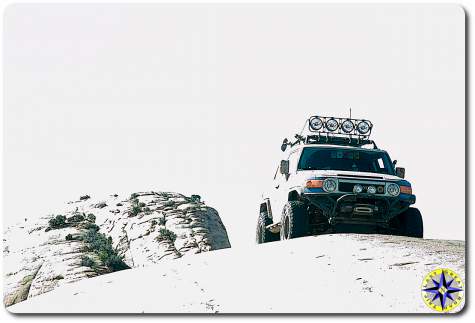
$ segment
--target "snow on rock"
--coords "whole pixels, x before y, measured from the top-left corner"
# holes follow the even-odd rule
[[[165,259],[173,259],[188,255],[230,247],[226,230],[217,211],[201,202],[198,196],[187,197],[179,193],[165,192],[139,192],[126,197],[115,194],[106,199],[94,200],[87,195],[83,196],[77,201],[69,202],[67,210],[42,218],[33,224],[27,221],[7,228],[4,234],[4,305],[8,306],[49,291],[63,285],[114,271],[106,264],[101,255],[94,252],[81,238],[88,230],[94,230],[96,224],[99,232],[112,239],[112,246],[128,267],[142,267],[157,263]],[[66,222],[52,228],[49,221],[59,214],[64,215]],[[84,262],[84,257],[92,259],[93,266]]]

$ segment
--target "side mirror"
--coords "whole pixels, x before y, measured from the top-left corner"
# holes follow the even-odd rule
[[[286,175],[290,174],[289,173],[289,161],[287,160],[281,160],[280,165],[280,173]]]
[[[281,144],[281,149],[284,153],[286,149],[288,144],[289,144],[288,141],[288,140],[286,137],[283,141],[282,146]]]
[[[399,178],[404,178],[405,176],[405,168],[401,167],[396,167],[396,176],[401,177]]]

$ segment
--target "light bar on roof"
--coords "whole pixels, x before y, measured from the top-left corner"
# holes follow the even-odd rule
[[[359,119],[345,118],[327,117],[317,116],[313,116],[309,118],[309,131],[312,132],[332,134],[347,135],[353,135],[363,137],[369,137],[373,126],[369,120]]]

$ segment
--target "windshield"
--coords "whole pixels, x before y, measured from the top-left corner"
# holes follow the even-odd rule
[[[298,170],[339,170],[344,171],[367,172],[394,175],[393,165],[387,153],[378,151],[369,151],[334,148],[310,147],[306,147],[303,151],[298,166]]]

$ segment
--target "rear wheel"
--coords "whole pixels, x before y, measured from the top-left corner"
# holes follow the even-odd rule
[[[423,221],[422,216],[420,212],[417,208],[409,208],[398,216],[398,230],[401,235],[410,237],[423,238]]]
[[[267,216],[267,212],[261,212],[258,219],[258,222],[256,230],[256,241],[258,244],[270,242],[279,240],[279,238],[278,234],[273,233],[266,229],[266,226],[272,224],[272,222]]]
[[[280,236],[281,240],[286,240],[304,236],[308,235],[309,224],[308,221],[307,211],[304,203],[299,201],[288,201],[284,207],[282,215],[281,223]]]

